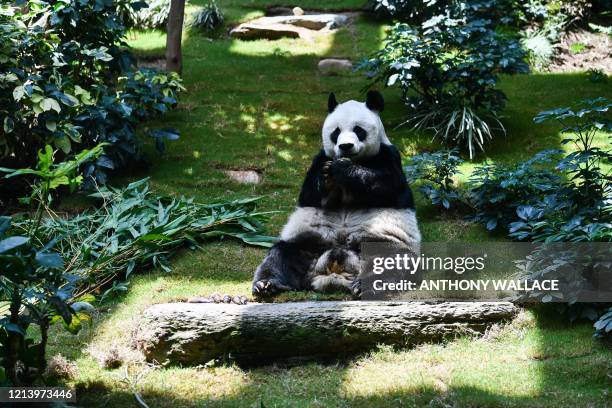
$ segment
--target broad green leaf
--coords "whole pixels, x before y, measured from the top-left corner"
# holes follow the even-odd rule
[[[0,253],[4,253],[22,246],[29,242],[29,238],[22,236],[13,236],[0,241]]]
[[[14,88],[13,93],[13,97],[15,101],[20,101],[25,95],[25,88],[22,86],[18,86]]]

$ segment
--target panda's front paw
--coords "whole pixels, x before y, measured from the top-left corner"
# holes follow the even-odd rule
[[[351,294],[354,300],[355,299],[361,299],[362,292],[361,291],[361,280],[360,278],[356,278],[352,281],[351,286]]]
[[[332,191],[336,186],[336,184],[331,172],[332,161],[326,161],[323,166],[322,171],[323,180],[324,186],[326,191]]]
[[[271,297],[281,292],[291,290],[290,287],[283,284],[276,279],[272,279],[268,280],[264,279],[265,280],[260,280],[253,283],[252,292],[253,296],[259,298]]]
[[[342,176],[346,175],[349,169],[352,165],[352,161],[349,159],[344,157],[335,160],[331,163],[329,171],[334,178],[342,177]]]

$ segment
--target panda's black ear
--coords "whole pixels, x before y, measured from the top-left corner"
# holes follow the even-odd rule
[[[331,113],[334,111],[338,104],[336,100],[335,94],[333,92],[329,94],[328,101],[328,112]]]
[[[379,91],[371,90],[367,92],[366,101],[366,106],[371,110],[376,111],[380,113],[384,110],[384,100],[382,95]]]

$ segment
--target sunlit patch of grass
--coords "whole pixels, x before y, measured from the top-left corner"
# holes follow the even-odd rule
[[[525,311],[509,324],[497,326],[481,339],[461,338],[442,344],[425,344],[409,350],[397,350],[385,346],[352,360],[324,365],[312,363],[296,367],[272,366],[248,369],[222,363],[198,368],[160,367],[151,369],[141,363],[127,362],[120,369],[102,370],[93,358],[85,354],[75,354],[68,356],[77,362],[80,377],[68,384],[77,388],[80,402],[86,406],[129,406],[133,400],[126,379],[139,379],[137,388],[149,406],[167,406],[186,407],[203,405],[217,407],[247,407],[263,402],[266,407],[298,406],[350,407],[395,407],[399,404],[410,406],[444,406],[452,401],[457,406],[512,407],[525,405],[543,407],[574,406],[605,406],[612,352],[590,339],[591,329],[589,325],[570,326],[546,323],[537,313]],[[130,338],[125,325],[117,325],[142,308],[146,292],[158,293],[160,286],[169,285],[153,277],[139,277],[135,283],[136,296],[128,296],[115,304],[115,315],[106,322],[96,321],[95,331],[64,339],[63,348],[88,339],[99,347],[112,343],[129,344]],[[150,296],[146,303],[154,300]]]

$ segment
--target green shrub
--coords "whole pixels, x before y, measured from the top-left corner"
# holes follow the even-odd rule
[[[609,111],[612,106],[604,97],[585,101],[575,107],[566,107],[539,113],[533,120],[537,123],[554,120],[562,124],[561,132],[567,136],[561,143],[573,145],[574,151],[565,155],[559,150],[548,150],[540,152],[528,161],[510,165],[492,163],[476,166],[465,188],[461,189],[448,182],[462,159],[445,151],[414,156],[406,170],[409,180],[425,182],[425,188],[419,188],[434,204],[449,208],[439,197],[447,197],[448,204],[457,199],[471,209],[470,218],[486,226],[488,230],[506,230],[512,239],[539,242],[612,241],[612,179],[603,166],[609,165],[612,154],[609,148],[598,147],[594,142],[597,132],[612,133],[612,126]]]
[[[578,1],[556,0],[530,0],[525,2],[517,2],[516,9],[519,10],[520,20],[523,30],[521,43],[529,53],[530,65],[536,69],[541,70],[547,68],[557,50],[562,37],[571,25],[586,18],[590,14],[591,2],[582,0]],[[578,47],[571,52],[582,52],[583,50]]]
[[[419,190],[435,205],[449,209],[451,205],[461,199],[460,193],[455,184],[453,177],[461,172],[457,168],[464,161],[457,154],[455,150],[419,154],[411,157],[408,164],[405,168],[408,181],[411,182],[422,181],[423,185],[419,186]]]
[[[51,251],[58,239],[55,235],[42,241],[38,238],[44,211],[48,211],[51,201],[51,192],[63,184],[75,188],[82,180],[77,169],[85,162],[100,155],[102,151],[102,145],[90,151],[83,151],[73,160],[55,164],[52,149],[47,145],[44,151],[38,152],[38,164],[36,169],[13,170],[0,168],[0,172],[10,173],[5,177],[32,175],[36,180],[28,200],[35,209],[34,216],[28,223],[27,228],[18,227],[23,234],[16,234],[11,229],[11,217],[0,217],[0,312],[0,364],[0,382],[15,386],[32,384],[40,378],[46,366],[45,353],[49,327],[59,321],[72,333],[78,332],[83,321],[90,320],[87,312],[93,307],[84,301],[68,305],[79,282],[78,276],[66,272],[64,260],[59,253]],[[36,324],[40,332],[40,340],[36,343],[36,336],[30,328]]]
[[[184,197],[173,197],[154,194],[149,188],[147,178],[120,188],[102,187],[90,197],[100,199],[101,207],[85,211],[72,218],[49,217],[42,223],[37,236],[42,241],[56,236],[56,247],[61,256],[72,261],[66,271],[82,278],[78,294],[89,292],[117,280],[125,280],[135,271],[151,267],[159,267],[169,271],[169,259],[181,247],[197,248],[201,242],[212,239],[235,238],[252,245],[270,246],[274,239],[261,234],[266,213],[256,212],[254,198],[214,204],[200,204]],[[23,230],[30,229],[31,220],[22,220],[16,225]]]
[[[568,180],[549,193],[543,196],[534,205],[525,205],[518,214],[520,219],[510,225],[510,235],[515,238],[537,241],[603,241],[612,242],[612,180],[608,172],[601,167],[611,161],[612,152],[609,148],[601,148],[593,143],[597,132],[606,132],[609,138],[612,134],[612,121],[608,112],[612,106],[604,97],[585,101],[575,107],[565,107],[539,113],[534,119],[537,124],[546,121],[556,121],[562,125],[562,133],[567,135],[562,144],[574,144],[575,151],[566,155],[556,164],[556,169],[566,175]]]
[[[501,33],[497,26],[503,19],[497,15],[496,1],[475,1],[463,3],[450,2],[444,13],[435,15],[417,25],[398,24],[393,27],[385,40],[385,47],[362,65],[376,81],[384,81],[387,86],[399,86],[402,91],[402,97],[409,109],[409,116],[405,123],[416,128],[432,130],[436,137],[440,137],[446,146],[465,148],[473,158],[477,150],[483,150],[486,143],[492,139],[496,130],[505,131],[497,116],[505,104],[506,96],[495,87],[500,73],[510,74],[527,72],[528,68],[524,61],[525,55],[518,42],[511,36]]]
[[[526,32],[521,40],[522,46],[528,51],[529,65],[538,70],[543,70],[549,65],[556,51],[556,39],[552,39],[542,31],[534,31],[530,32]]]
[[[138,0],[136,1],[127,1],[118,3],[116,7],[117,13],[125,27],[139,29],[166,29],[170,8],[171,0]]]
[[[602,337],[612,335],[612,306],[606,310],[606,312],[593,324],[596,330],[595,337]]]
[[[191,21],[190,26],[207,33],[212,33],[223,25],[224,17],[221,11],[217,6],[215,1],[212,1],[205,5],[203,9],[199,11],[193,16]]]
[[[533,120],[537,123],[555,121],[562,125],[563,144],[573,144],[573,151],[564,155],[558,150],[542,151],[528,161],[511,165],[487,164],[476,167],[465,190],[444,182],[437,170],[447,174],[458,162],[446,152],[421,155],[411,159],[422,170],[410,173],[414,166],[409,166],[406,173],[415,175],[413,179],[434,184],[431,188],[421,191],[436,204],[432,191],[459,198],[463,208],[469,209],[469,217],[483,224],[488,230],[499,229],[506,230],[510,238],[521,241],[552,243],[559,242],[612,242],[612,178],[604,166],[609,166],[612,153],[608,145],[600,148],[595,142],[596,134],[603,133],[612,138],[611,103],[603,97],[584,101],[574,107],[565,107],[539,113]],[[605,304],[577,303],[576,294],[592,282],[593,268],[605,266],[588,262],[585,269],[583,247],[544,246],[525,262],[524,273],[528,279],[560,279],[564,284],[564,298],[568,300],[566,311],[571,319],[586,318],[595,321],[596,336],[608,335],[612,330],[610,308]],[[552,300],[550,295],[534,293],[530,296],[540,297],[544,301]]]
[[[522,206],[533,204],[559,187],[561,183],[561,177],[546,166],[553,163],[553,158],[561,153],[557,150],[548,150],[537,153],[530,160],[512,165],[486,164],[476,167],[470,178],[467,194],[470,206],[474,212],[470,219],[485,225],[488,230],[507,230],[509,225],[517,219],[517,209]]]
[[[155,195],[149,190],[146,179],[133,183],[122,189],[102,187],[92,196],[101,199],[103,205],[71,218],[59,218],[51,211],[52,191],[61,186],[77,187],[84,180],[79,171],[83,164],[101,156],[103,145],[78,153],[73,160],[56,162],[54,150],[48,145],[39,154],[37,168],[16,170],[0,168],[7,178],[30,175],[35,181],[28,201],[33,207],[34,217],[0,218],[0,338],[0,384],[29,385],[39,379],[46,365],[45,351],[49,326],[61,322],[71,333],[76,333],[89,318],[87,313],[93,308],[87,301],[96,300],[90,293],[95,289],[104,289],[103,299],[114,291],[125,290],[126,284],[117,280],[126,280],[132,272],[156,265],[168,271],[168,258],[183,246],[196,247],[205,240],[232,237],[251,245],[270,246],[274,239],[260,234],[265,213],[256,212],[253,198],[209,205],[194,203],[191,199]],[[41,338],[37,343],[31,329],[33,325],[39,326]]]
[[[0,217],[0,267],[2,271],[0,278],[0,341],[0,384],[16,386],[31,385],[40,378],[46,366],[46,349],[49,327],[56,323],[63,323],[68,330],[74,333],[78,332],[83,322],[89,319],[88,315],[81,310],[88,309],[89,305],[81,303],[71,307],[68,303],[76,286],[77,279],[63,272],[64,262],[59,254],[52,251],[53,241],[39,247],[35,245],[30,237],[7,234],[11,223],[11,217]],[[35,334],[34,326],[38,326],[40,337]]]
[[[132,71],[133,58],[127,50],[124,40],[125,30],[118,20],[113,3],[93,0],[71,0],[59,2],[30,2],[24,9],[3,4],[0,15],[0,111],[3,117],[4,136],[0,141],[0,164],[9,167],[32,167],[36,161],[36,152],[47,144],[59,149],[66,156],[106,141],[105,154],[92,163],[86,175],[89,183],[105,184],[109,170],[136,164],[141,159],[139,143],[135,135],[135,129],[139,121],[163,113],[176,104],[177,93],[182,89],[179,78],[174,74],[158,73],[150,70]]]

